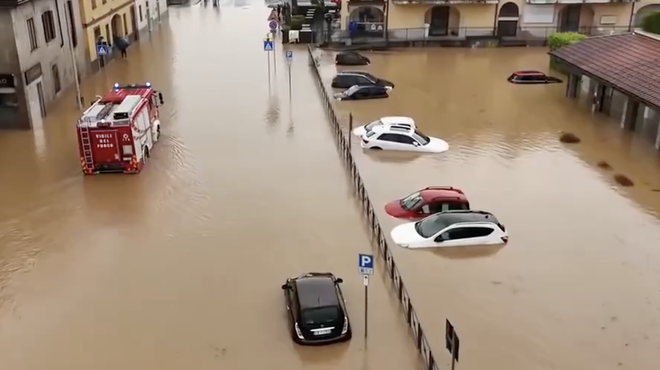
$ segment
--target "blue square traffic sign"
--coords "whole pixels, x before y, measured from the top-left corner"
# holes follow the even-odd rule
[[[273,41],[271,40],[264,40],[264,51],[273,51]]]
[[[293,56],[293,51],[287,51],[286,54],[286,59],[291,60],[292,60]]]
[[[107,45],[103,44],[97,44],[97,55],[100,56],[105,56],[109,54],[109,48]]]
[[[365,275],[373,275],[374,259],[373,255],[367,254],[359,254],[358,263],[359,270],[360,274]]]

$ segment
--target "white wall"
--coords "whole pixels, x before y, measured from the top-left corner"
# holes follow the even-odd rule
[[[138,27],[140,31],[146,31],[148,24],[147,13],[147,9],[149,9],[149,13],[152,19],[152,26],[158,25],[159,17],[158,11],[160,11],[161,21],[164,17],[168,10],[167,1],[165,0],[136,0],[136,7]]]

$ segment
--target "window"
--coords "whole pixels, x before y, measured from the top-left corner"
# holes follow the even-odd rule
[[[5,93],[0,93],[0,109],[3,108],[13,108],[18,107],[18,99],[16,94],[15,93],[11,93],[3,94]]]
[[[418,192],[417,192],[412,194],[401,200],[401,207],[405,210],[413,210],[419,204],[423,201],[423,200],[420,193]]]
[[[443,206],[443,211],[450,210],[448,211],[455,210],[467,210],[470,208],[467,204],[459,202],[448,202],[450,203],[445,203]]]
[[[435,202],[430,204],[429,205],[429,213],[436,213],[444,211],[444,204],[440,202]]]
[[[45,12],[41,16],[45,39],[46,43],[48,43],[57,37],[56,33],[53,12],[49,10]]]
[[[53,64],[51,68],[52,70],[53,85],[54,85],[55,94],[59,93],[61,89],[61,83],[60,79],[59,70],[57,64]]]
[[[443,234],[444,240],[450,239],[452,240],[463,239],[487,236],[493,232],[493,230],[489,228],[479,227],[475,227],[473,228],[457,228],[449,231]]]
[[[123,14],[122,19],[123,19],[123,23],[124,35],[128,36],[129,34],[128,30],[126,14]],[[128,37],[127,38],[128,40]]]
[[[370,83],[374,83],[378,81],[378,79],[372,75],[368,73],[364,72],[360,74]]]
[[[91,7],[92,9],[96,9],[97,7],[97,1],[95,0],[91,0]]]
[[[397,139],[397,135],[393,134],[383,133],[385,134],[381,134],[377,139],[379,140],[393,142],[398,142]]]
[[[143,16],[142,7],[143,6],[139,5],[139,19],[141,23],[143,20]]]
[[[72,46],[75,48],[78,44],[77,33],[75,27],[74,28],[75,22],[75,18],[73,9],[72,2],[71,0],[68,0],[66,4],[67,11],[68,17],[69,34],[70,34]]]
[[[376,134],[374,131],[369,131],[366,133],[366,137],[369,138]]]
[[[94,29],[94,39],[97,44],[99,40],[99,39],[102,35],[101,36],[101,31],[99,26],[96,26]]]
[[[111,46],[112,42],[112,38],[111,29],[109,24],[108,23],[105,27],[105,33],[106,43],[109,45],[107,46]]]
[[[417,140],[420,144],[425,145],[429,143],[430,142],[430,138],[422,133],[416,130],[415,131],[413,135],[413,138]]]
[[[31,51],[37,50],[38,46],[38,42],[34,20],[33,18],[29,18],[26,22],[28,33],[28,35],[30,42]]]
[[[414,145],[415,142],[416,144],[416,141],[411,137],[403,135],[397,135],[398,137],[398,142],[403,144],[410,145]]]
[[[319,307],[321,308],[307,309],[302,311],[302,320],[305,324],[310,325],[314,325],[331,323],[336,321],[340,319],[340,313],[337,307]]]
[[[357,76],[356,79],[357,79],[357,83],[363,85],[370,85],[374,83],[374,82],[365,77],[361,76]]]

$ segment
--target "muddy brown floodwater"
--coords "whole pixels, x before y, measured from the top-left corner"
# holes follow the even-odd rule
[[[149,81],[164,93],[166,101],[162,116],[164,134],[144,172],[134,176],[115,175],[83,177],[79,165],[74,124],[78,115],[72,94],[64,97],[35,132],[0,132],[0,205],[0,368],[16,370],[219,369],[414,369],[422,366],[386,278],[375,274],[370,291],[369,346],[365,351],[363,335],[363,285],[356,266],[358,253],[371,250],[333,141],[303,49],[295,49],[293,68],[293,103],[289,105],[283,52],[278,50],[276,77],[268,84],[267,61],[262,42],[266,30],[268,10],[258,2],[241,2],[238,8],[227,2],[220,11],[200,6],[170,10],[170,20],[157,27],[152,36],[129,48],[129,61],[113,61],[106,70],[83,83],[87,100],[108,90],[114,82],[132,83]],[[314,270],[331,271],[342,277],[355,337],[350,343],[312,349],[293,345],[288,334],[281,284],[287,277]]]
[[[394,254],[434,351],[441,361],[449,360],[444,348],[444,319],[452,320],[461,339],[460,368],[465,370],[542,369],[584,370],[589,369],[656,369],[660,353],[660,226],[657,216],[660,211],[660,178],[658,154],[645,139],[621,132],[613,122],[601,116],[591,116],[582,104],[564,99],[565,84],[525,86],[507,84],[506,79],[513,70],[529,69],[547,70],[548,58],[545,49],[525,48],[486,50],[452,49],[404,51],[368,54],[373,63],[365,69],[397,84],[389,99],[336,103],[346,125],[348,113],[352,112],[358,125],[389,115],[413,116],[422,132],[445,139],[451,147],[445,154],[424,156],[386,152],[363,152],[356,139],[353,150],[365,183],[386,232],[401,222],[385,216],[382,205],[428,185],[451,185],[465,190],[473,208],[491,211],[507,226],[511,239],[507,247],[425,251],[394,248]],[[616,173],[627,174],[637,185],[632,188],[618,188],[611,178]],[[568,146],[557,141],[560,131],[575,132],[583,142]],[[335,71],[330,52],[320,58],[327,81]],[[613,170],[598,169],[597,162],[608,161]]]

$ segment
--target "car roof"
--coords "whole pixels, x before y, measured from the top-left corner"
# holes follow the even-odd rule
[[[421,221],[428,225],[433,224],[436,231],[434,232],[439,232],[449,226],[460,223],[478,223],[483,224],[487,223],[492,224],[499,224],[499,222],[494,215],[486,211],[472,210],[458,210],[454,211],[447,211],[434,214]]]
[[[431,186],[424,189],[420,190],[420,194],[422,198],[426,203],[434,199],[440,198],[448,200],[458,200],[462,202],[468,202],[467,198],[463,192],[459,189],[451,187],[441,186]]]
[[[528,70],[524,70],[522,71],[517,71],[512,74],[515,76],[527,76],[532,75],[541,76],[545,76],[545,73],[538,71]]]
[[[388,125],[403,124],[407,124],[412,126],[416,125],[413,119],[409,117],[399,116],[386,116],[388,117],[384,117],[380,118],[380,120],[383,124]]]
[[[399,125],[400,126],[394,125],[380,125],[372,128],[371,132],[372,131],[376,133],[393,133],[402,134],[410,136],[414,131],[413,128]]]
[[[300,277],[295,280],[298,294],[298,298],[301,310],[306,309],[333,306],[338,306],[339,302],[335,288],[336,283],[333,276],[308,276]]]

